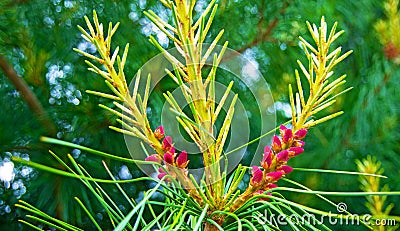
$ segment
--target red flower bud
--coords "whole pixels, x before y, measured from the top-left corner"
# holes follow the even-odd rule
[[[254,195],[260,195],[264,193],[264,190],[256,190],[254,193]]]
[[[253,175],[251,179],[250,184],[254,186],[255,185],[257,185],[261,183],[263,179],[263,173],[259,167],[257,166],[253,166],[252,169],[252,175]]]
[[[168,175],[164,172],[162,172],[157,175],[158,179],[162,180],[161,179],[165,176]]]
[[[293,138],[293,134],[291,129],[286,129],[283,134],[282,139],[282,140],[284,143],[288,143],[290,140],[291,139]]]
[[[300,147],[292,147],[288,150],[291,154],[291,156],[296,156],[304,152],[304,149]]]
[[[385,55],[388,59],[394,59],[400,55],[400,48],[395,45],[394,43],[390,41],[385,46],[383,50]]]
[[[164,162],[168,164],[173,165],[174,161],[173,153],[172,155],[170,152],[166,152],[164,155]]]
[[[270,189],[278,187],[276,184],[270,183],[266,185],[266,188]]]
[[[160,167],[158,170],[159,174],[157,176],[159,180],[160,178],[160,180],[165,176],[168,174],[163,170],[164,169]],[[168,182],[171,180],[169,178],[165,180]]]
[[[272,140],[272,145],[271,145],[273,150],[276,152],[279,152],[281,149],[281,142],[279,138],[280,137],[278,137],[275,135]]]
[[[167,152],[171,153],[174,157],[175,155],[175,148],[172,146]]]
[[[271,165],[272,163],[273,153],[269,146],[265,146],[263,157],[261,164],[264,169],[268,169]]]
[[[186,151],[185,150],[181,152],[178,156],[176,162],[177,166],[181,168],[185,168],[187,165],[189,161],[188,160],[188,155]]]
[[[306,136],[308,131],[306,131],[308,130],[303,128],[295,132],[295,136],[294,134],[295,139],[302,139]]]
[[[267,191],[274,188],[279,187],[275,184],[271,183],[268,183],[263,185],[263,190]]]
[[[252,166],[252,175],[256,174],[255,173],[255,172],[260,171],[262,170],[257,166]]]
[[[287,162],[289,158],[289,152],[287,150],[283,150],[283,151],[277,154],[276,157],[277,161],[280,162]]]
[[[278,181],[283,175],[284,174],[280,171],[276,171],[278,172],[271,172],[267,174],[267,179],[268,177],[270,181],[273,182]]]
[[[264,150],[264,154],[268,154],[272,153],[272,151],[270,147],[269,146],[265,146]]]
[[[292,172],[293,170],[293,168],[292,167],[287,165],[284,165],[278,168],[278,170],[280,170],[284,172],[284,174],[288,174]]]
[[[273,195],[270,193],[264,194],[264,192],[266,191],[262,190],[257,190],[252,194],[255,196],[265,194],[263,195]],[[270,199],[271,198],[259,198],[260,201],[263,201],[261,200],[266,201]]]
[[[282,124],[281,126],[280,124],[280,130],[281,134],[284,134],[284,131],[288,129],[287,128],[286,126]]]
[[[295,140],[293,144],[293,146],[298,147],[303,147],[305,143],[304,141],[299,140]]]
[[[152,155],[151,155],[145,158],[145,161],[150,161],[154,162],[161,163],[161,158],[158,154],[154,154]]]
[[[258,190],[254,191],[253,195],[260,195],[264,193],[264,190]]]
[[[163,126],[160,126],[156,128],[154,132],[155,137],[159,140],[162,140],[160,139],[164,138],[164,130]]]
[[[173,147],[172,142],[172,138],[170,136],[166,136],[163,141],[162,144],[162,148],[164,151],[168,151]]]

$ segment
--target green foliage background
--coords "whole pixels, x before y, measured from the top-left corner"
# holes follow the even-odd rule
[[[348,86],[354,86],[353,90],[339,98],[334,110],[344,110],[345,114],[311,130],[306,140],[306,153],[290,162],[293,167],[318,168],[356,171],[354,160],[373,154],[382,162],[388,179],[383,182],[389,184],[391,190],[400,190],[400,132],[399,120],[400,100],[399,67],[386,59],[373,26],[383,15],[382,2],[374,0],[354,1],[341,0],[319,1],[303,1],[257,0],[253,1],[219,0],[220,6],[210,33],[214,37],[221,27],[225,29],[224,39],[230,42],[229,47],[239,51],[258,64],[260,70],[270,85],[275,101],[288,102],[287,85],[294,82],[294,69],[298,67],[295,60],[303,58],[302,51],[298,45],[298,35],[307,36],[306,20],[317,23],[323,14],[331,26],[335,20],[339,22],[339,28],[347,31],[340,39],[344,51],[354,50],[353,54],[342,63],[336,72],[348,74]],[[84,25],[83,15],[91,15],[93,8],[97,11],[101,22],[122,22],[114,39],[114,44],[123,45],[127,42],[131,44],[126,70],[129,81],[137,69],[159,52],[147,40],[150,34],[156,35],[154,28],[141,12],[146,9],[151,9],[165,18],[170,16],[156,0],[73,1],[55,0],[50,1],[2,0],[0,4],[0,52],[32,89],[57,128],[57,132],[51,135],[43,128],[4,74],[0,72],[0,91],[1,97],[0,122],[0,154],[3,159],[13,155],[29,156],[31,160],[49,165],[58,166],[48,155],[49,148],[64,158],[67,153],[71,153],[97,177],[106,176],[98,158],[77,151],[44,144],[39,141],[39,136],[48,135],[123,156],[129,157],[122,135],[108,129],[109,125],[117,125],[114,116],[98,107],[98,103],[109,104],[106,100],[86,94],[85,89],[96,89],[107,90],[103,80],[86,70],[83,57],[73,52],[72,48],[84,44],[76,25]],[[72,197],[77,196],[90,203],[91,199],[78,181],[35,171],[27,176],[17,175],[15,181],[21,179],[26,188],[26,193],[0,186],[0,228],[23,229],[16,220],[24,214],[12,205],[21,198],[56,216],[85,227],[91,227],[90,221],[82,215]],[[315,190],[346,191],[360,191],[357,177],[294,172],[288,176]],[[286,194],[292,200],[311,206],[336,212],[335,208],[327,207],[313,196]],[[362,205],[366,199],[359,197],[337,198],[333,201],[346,203],[350,211],[369,213]],[[140,192],[150,185],[125,185],[132,198],[140,198]],[[111,169],[118,176],[122,163],[110,162]],[[143,174],[134,166],[128,166],[133,178]],[[278,124],[288,119],[283,112],[278,110]],[[96,203],[91,203],[92,209],[98,212],[98,218],[103,213]],[[395,206],[391,214],[400,215],[400,207]],[[400,204],[399,198],[391,197],[388,201]],[[205,6],[204,1],[198,1],[198,10]],[[7,204],[12,212],[5,212]],[[16,166],[19,171],[24,166]]]

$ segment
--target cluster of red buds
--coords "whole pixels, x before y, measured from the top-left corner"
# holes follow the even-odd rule
[[[390,42],[384,46],[384,53],[387,59],[395,59],[400,56],[400,47],[396,46],[393,42]]]
[[[273,137],[271,146],[265,146],[264,151],[263,158],[261,162],[261,166],[263,170],[258,166],[252,166],[252,177],[249,184],[255,188],[260,188],[253,193],[255,195],[261,194],[265,191],[277,187],[275,183],[285,175],[293,171],[293,168],[287,165],[288,160],[304,152],[303,147],[305,143],[301,140],[305,138],[307,130],[303,128],[298,130],[294,132],[290,129],[283,125],[280,125],[280,138],[276,135]]]
[[[186,168],[189,162],[188,157],[188,153],[184,150],[178,155],[175,151],[171,136],[166,136],[164,139],[164,130],[163,126],[159,126],[159,127],[155,129],[154,134],[157,139],[161,141],[162,139],[162,149],[164,152],[162,156],[159,154],[154,154],[149,156],[144,160],[151,161],[159,163],[163,163],[165,168],[168,169],[168,167],[175,167],[179,168],[184,169]],[[158,178],[161,179],[167,174],[161,166],[158,170],[159,171]],[[173,172],[172,170],[168,172]]]

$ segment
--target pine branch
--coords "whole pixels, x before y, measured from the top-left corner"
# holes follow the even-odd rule
[[[249,43],[238,49],[237,48],[237,52],[242,53],[248,49],[258,45],[259,44],[270,39],[271,39],[271,35],[273,31],[276,27],[280,21],[278,17],[275,18],[275,19],[271,21],[263,32],[261,32],[260,26],[259,28],[259,33],[256,34],[261,34],[261,35],[256,37]],[[283,5],[279,12],[279,16],[283,15],[288,7],[291,3],[291,1],[286,1]],[[263,15],[261,15],[261,20],[258,25],[260,25],[263,20]]]
[[[22,97],[25,101],[30,109],[34,114],[37,118],[46,131],[48,135],[54,136],[57,131],[56,127],[53,121],[49,117],[47,113],[38,99],[31,89],[29,87],[23,78],[20,77],[12,66],[7,60],[4,56],[0,55],[0,68],[3,72],[5,76],[9,79],[14,86],[16,90],[20,93]]]

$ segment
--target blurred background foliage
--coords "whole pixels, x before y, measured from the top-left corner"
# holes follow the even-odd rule
[[[122,135],[108,129],[109,125],[117,125],[114,116],[98,107],[99,103],[109,105],[109,101],[84,93],[87,89],[107,91],[103,79],[87,71],[83,57],[72,51],[73,46],[93,54],[94,48],[82,39],[76,25],[84,25],[83,16],[97,10],[101,22],[122,22],[114,39],[114,45],[131,44],[126,68],[128,80],[132,78],[137,69],[159,52],[148,41],[148,35],[154,35],[164,47],[172,47],[172,43],[156,29],[143,14],[143,10],[151,9],[166,19],[171,16],[157,0],[137,0],[133,1],[117,0],[106,1],[60,0],[0,0],[0,82],[1,105],[0,114],[0,165],[7,163],[12,155],[58,167],[55,161],[48,156],[48,149],[54,150],[63,159],[69,152],[95,176],[107,177],[99,159],[78,150],[44,144],[39,141],[39,137],[44,135],[54,137],[122,156],[129,157]],[[400,107],[400,69],[395,59],[400,54],[399,33],[385,34],[389,30],[381,29],[378,34],[375,29],[378,21],[394,20],[392,15],[385,14],[383,2],[374,0],[352,1],[342,0],[316,1],[285,0],[259,1],[219,0],[220,5],[210,35],[215,36],[221,28],[225,29],[224,39],[229,41],[229,47],[242,53],[257,66],[270,85],[275,101],[278,124],[287,121],[288,95],[287,85],[294,82],[294,71],[297,59],[304,61],[302,51],[298,45],[298,36],[308,37],[305,20],[317,23],[323,14],[331,26],[335,20],[346,33],[339,40],[345,50],[354,50],[353,54],[340,65],[337,74],[348,74],[347,86],[354,86],[353,90],[339,98],[333,111],[344,110],[345,114],[311,130],[306,140],[306,153],[292,161],[291,166],[298,167],[357,171],[355,160],[371,155],[380,160],[388,178],[382,181],[393,191],[400,190],[400,127],[399,123]],[[78,181],[34,170],[24,166],[15,165],[15,176],[11,184],[0,184],[0,229],[19,230],[24,228],[16,220],[24,214],[13,206],[21,198],[58,217],[84,227],[91,227],[90,221],[82,215],[73,197],[78,196],[91,205],[100,220],[105,214],[97,204],[91,202],[90,196]],[[289,177],[315,190],[346,191],[360,191],[358,177],[326,174],[294,172]],[[127,166],[117,162],[107,162],[115,175],[122,180],[143,175],[135,166]],[[314,196],[309,196],[286,193],[287,197],[303,204],[335,212],[335,208],[328,207]],[[346,203],[350,212],[368,213],[362,197],[337,198],[333,201]],[[141,199],[143,191],[152,185],[124,185],[132,198]],[[22,79],[37,98],[25,97],[18,91],[14,82]],[[196,7],[197,11],[203,10],[207,2],[199,0]],[[389,197],[386,201],[400,205],[399,197]],[[392,215],[400,215],[400,207],[394,206]],[[15,70],[16,76],[6,70]],[[157,109],[153,115],[157,122]],[[38,109],[35,105],[41,105],[42,111]],[[256,126],[261,121],[253,121]]]

